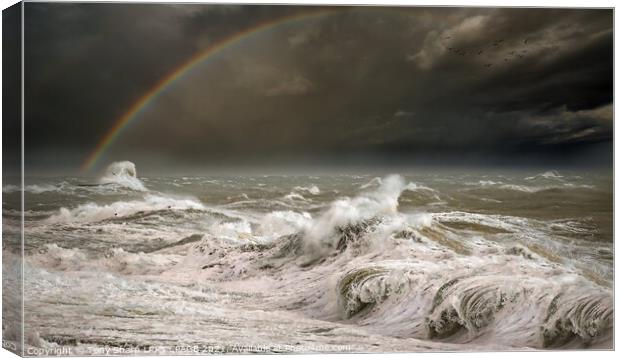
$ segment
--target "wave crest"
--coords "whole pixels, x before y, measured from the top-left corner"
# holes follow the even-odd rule
[[[82,204],[72,209],[62,208],[55,214],[47,219],[48,223],[94,222],[120,217],[125,217],[142,212],[149,212],[161,210],[188,210],[190,209],[201,210],[205,209],[204,205],[192,199],[178,199],[154,195],[146,195],[143,200],[125,201],[120,201],[105,205],[100,205],[93,203]]]
[[[129,161],[121,161],[119,162],[114,162],[108,166],[103,176],[99,180],[99,184],[115,184],[138,191],[147,191],[147,189],[141,181],[137,178],[137,174],[135,164]]]

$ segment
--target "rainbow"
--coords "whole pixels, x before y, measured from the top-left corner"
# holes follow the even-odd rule
[[[213,44],[205,50],[201,51],[179,66],[163,78],[152,87],[134,103],[129,108],[124,114],[115,121],[113,125],[100,140],[81,167],[82,171],[87,171],[94,167],[106,151],[119,136],[125,128],[139,117],[139,114],[173,83],[181,78],[197,65],[236,45],[249,38],[280,26],[289,24],[296,21],[328,15],[347,8],[341,7],[332,7],[325,9],[313,9],[306,11],[263,22],[233,34]]]

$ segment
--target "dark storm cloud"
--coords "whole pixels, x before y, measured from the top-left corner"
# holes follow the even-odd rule
[[[613,52],[612,12],[608,10],[432,8],[365,8],[344,8],[329,15],[296,21],[249,38],[208,60],[165,91],[116,142],[106,159],[140,159],[152,165],[183,162],[189,165],[259,163],[277,160],[288,162],[308,158],[341,163],[355,157],[376,161],[414,162],[426,158],[457,158],[471,154],[480,161],[491,156],[507,164],[518,158],[534,161],[543,157],[570,163],[569,153],[580,155],[612,141],[612,94]],[[308,10],[287,6],[126,5],[110,4],[28,4],[26,11],[26,131],[32,162],[57,166],[59,158],[76,167],[117,118],[152,85],[197,52],[237,32],[266,21]]]

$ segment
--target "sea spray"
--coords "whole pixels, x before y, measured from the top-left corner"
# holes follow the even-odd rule
[[[115,184],[135,190],[140,191],[147,191],[147,189],[137,176],[135,164],[129,161],[122,161],[118,162],[114,162],[107,167],[104,175],[99,180],[99,184]]]
[[[120,218],[132,215],[141,212],[164,210],[187,210],[191,209],[198,210],[202,210],[206,207],[196,200],[188,198],[175,198],[158,195],[147,194],[142,200],[120,201],[105,205],[90,203],[83,204],[71,209],[65,208],[60,208],[58,212],[47,219],[47,223],[95,222],[113,218]]]
[[[25,214],[27,310],[41,312],[35,317],[26,317],[28,328],[40,336],[39,346],[67,346],[79,340],[78,349],[127,344],[158,346],[181,337],[190,344],[207,341],[225,345],[236,343],[240,329],[267,344],[277,341],[291,343],[309,341],[331,345],[355,342],[357,351],[483,350],[500,349],[611,347],[613,328],[613,252],[611,228],[611,183],[587,174],[576,177],[562,172],[564,182],[535,183],[524,179],[529,174],[483,175],[472,173],[461,175],[421,175],[382,177],[372,181],[373,176],[291,176],[175,178],[160,177],[142,178],[149,191],[132,190],[118,183],[81,187],[79,178],[41,178],[31,184],[55,186],[62,189],[33,195],[42,205],[33,206]],[[499,187],[504,184],[539,186],[572,184],[575,188],[523,194]],[[306,200],[283,200],[283,196],[290,191],[303,195]],[[7,214],[20,211],[9,207],[4,215],[8,223],[20,222]],[[20,193],[6,192],[8,200]],[[502,202],[485,202],[482,197]],[[578,188],[589,184],[588,192]],[[88,334],[78,327],[90,327]]]
[[[395,215],[398,211],[398,199],[404,190],[415,190],[415,184],[406,184],[403,178],[398,175],[390,175],[381,181],[376,189],[364,192],[353,198],[346,197],[333,202],[328,210],[315,220],[305,233],[305,250],[312,259],[324,255],[338,245],[333,236],[335,228],[341,227],[367,219],[385,215]]]

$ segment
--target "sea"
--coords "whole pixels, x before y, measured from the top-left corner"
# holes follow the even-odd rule
[[[556,349],[613,349],[613,180],[611,172],[584,170],[523,169],[415,170],[390,173],[263,175],[139,176],[133,162],[115,162],[99,177],[26,177],[24,189],[24,239],[21,243],[21,187],[5,181],[2,188],[3,274],[3,342],[20,342],[22,327],[27,355],[100,355],[155,354],[419,352],[426,351],[512,351]],[[23,303],[23,328],[20,307]]]

